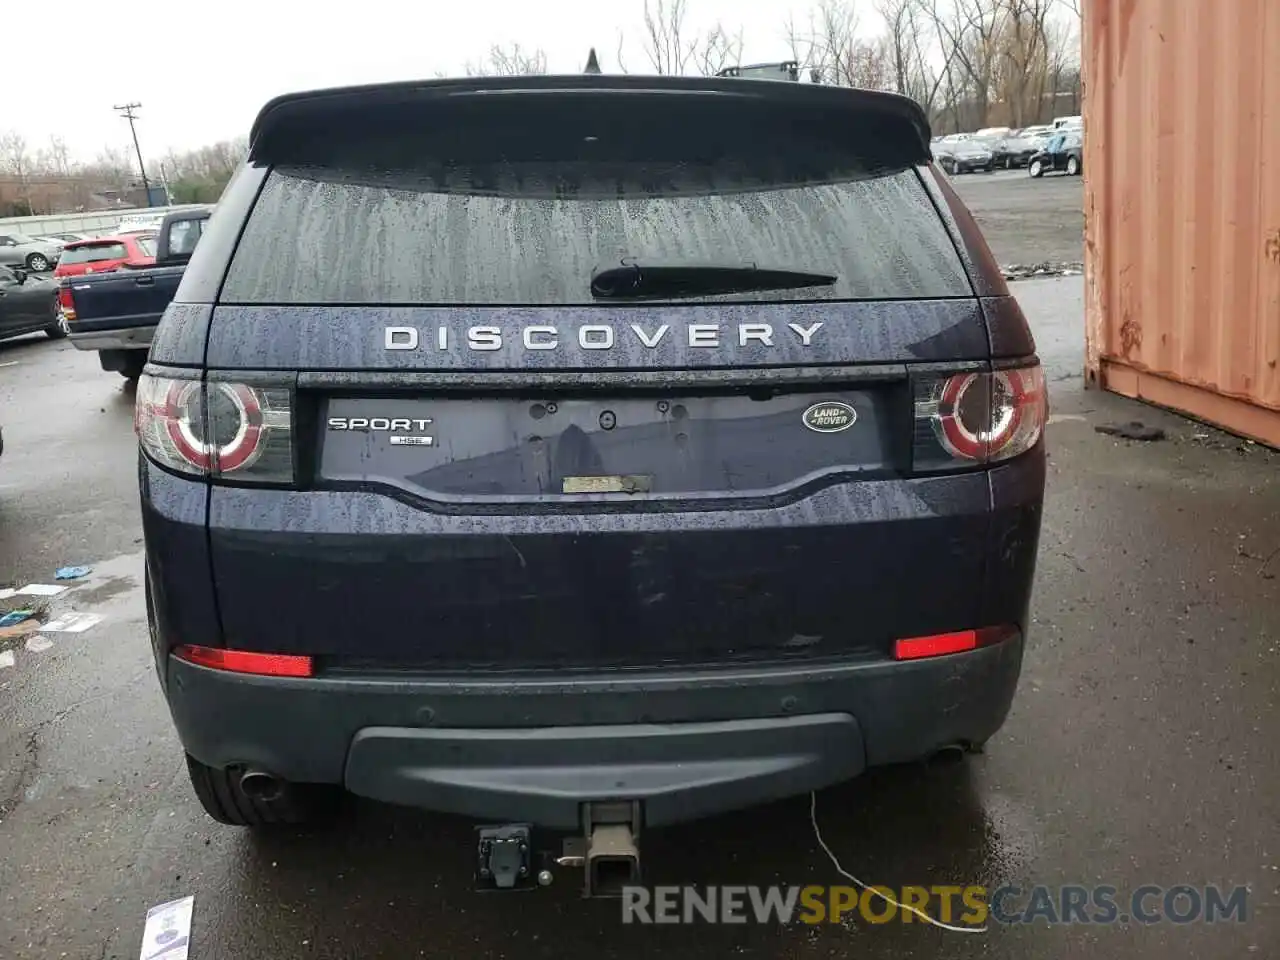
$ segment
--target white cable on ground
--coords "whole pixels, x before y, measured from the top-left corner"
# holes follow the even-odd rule
[[[869,891],[887,903],[917,916],[930,924],[952,932],[964,934],[979,934],[987,932],[987,927],[965,927],[948,924],[932,917],[915,907],[900,903],[891,897],[868,885],[842,867],[840,862],[823,838],[817,822],[816,809],[816,792],[810,791],[810,819],[816,840],[839,874],[864,890]]]

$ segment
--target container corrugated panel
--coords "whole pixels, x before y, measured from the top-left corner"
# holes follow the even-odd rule
[[[1087,377],[1109,389],[1180,410],[1280,447],[1280,0],[1086,0],[1084,7],[1086,283]]]

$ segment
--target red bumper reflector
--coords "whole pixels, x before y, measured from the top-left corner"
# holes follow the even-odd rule
[[[980,634],[976,629],[956,632],[904,639],[898,639],[895,644],[894,657],[898,660],[906,660],[932,657],[977,649]]]
[[[311,656],[259,653],[189,645],[179,647],[173,652],[178,658],[197,665],[226,671],[267,676],[288,677],[311,677],[313,673],[313,660]]]

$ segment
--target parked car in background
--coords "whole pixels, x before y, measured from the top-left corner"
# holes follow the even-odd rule
[[[997,140],[1010,136],[1012,132],[1011,128],[1006,127],[994,127],[984,128],[977,131],[974,136],[978,138]]]
[[[994,166],[1009,169],[1026,166],[1029,162],[1031,157],[1041,149],[1042,143],[1039,139],[1025,138],[1018,136],[1010,135],[994,140],[992,144],[993,160]]]
[[[154,233],[158,231],[165,216],[162,212],[155,214],[147,214],[129,215],[122,218],[114,231],[115,235],[121,235],[139,233]]]
[[[156,325],[175,294],[186,266],[210,215],[208,210],[174,212],[165,217],[155,240],[154,265],[136,269],[123,268],[68,279],[60,284],[59,297],[62,313],[76,349],[98,352],[102,369],[121,373],[127,379],[136,379],[142,372]]]
[[[1024,139],[1042,139],[1050,137],[1054,132],[1054,128],[1050,125],[1034,125],[1023,128],[1017,132],[1017,136]]]
[[[1062,172],[1072,176],[1078,175],[1082,172],[1083,158],[1083,136],[1081,131],[1069,129],[1052,137],[1044,147],[1030,158],[1028,169],[1029,175],[1034,178],[1042,177],[1046,172]]]
[[[945,139],[933,148],[935,160],[941,168],[951,175],[977,171],[990,172],[995,162],[991,146],[985,141],[974,138],[966,138],[949,141]]]
[[[52,268],[60,259],[62,248],[56,244],[43,241],[21,234],[0,234],[0,264],[25,267],[28,271],[45,272]]]
[[[0,266],[0,339],[39,332],[56,339],[66,335],[60,323],[57,296],[57,286],[50,280],[30,275],[23,269]]]
[[[46,235],[51,239],[55,239],[64,243],[69,243],[84,240],[94,239],[95,235],[87,233],[67,232],[62,233],[54,233]]]
[[[102,237],[68,244],[63,251],[63,256],[53,274],[55,280],[95,273],[108,273],[124,266],[141,267],[154,265],[156,250],[156,233]]]
[[[1083,117],[1079,115],[1068,116],[1058,117],[1053,120],[1053,128],[1056,130],[1083,128]]]

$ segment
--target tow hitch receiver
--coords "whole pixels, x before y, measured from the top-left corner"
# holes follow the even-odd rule
[[[584,897],[620,897],[624,887],[640,883],[640,861],[638,847],[641,817],[640,803],[631,801],[583,804],[583,836],[566,839],[564,846],[564,854],[559,860],[560,865],[584,866]]]
[[[480,889],[509,890],[531,888],[535,883],[532,870],[531,828],[529,824],[511,824],[500,826],[477,827],[478,844],[477,885]]]

